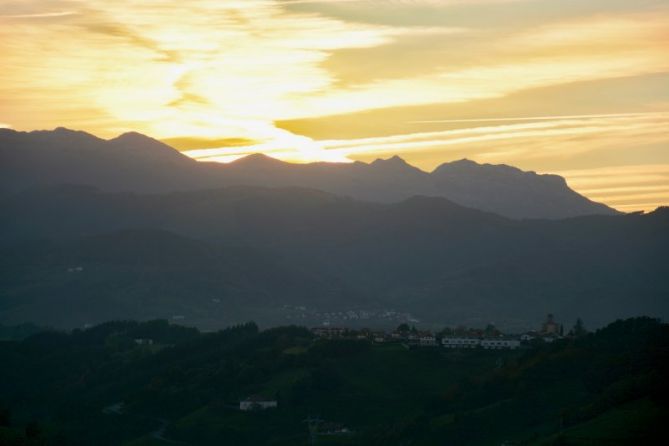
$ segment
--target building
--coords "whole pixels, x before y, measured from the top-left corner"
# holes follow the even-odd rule
[[[520,340],[524,342],[529,342],[538,337],[538,334],[535,332],[528,332],[526,333],[525,333],[520,336]]]
[[[516,349],[520,347],[520,340],[514,339],[508,339],[499,338],[495,339],[484,339],[480,341],[480,346],[485,349]]]
[[[348,435],[352,433],[350,429],[340,423],[325,422],[319,425],[319,435],[333,436],[342,435]]]
[[[267,410],[266,409],[278,408],[278,402],[275,400],[260,396],[261,395],[253,395],[244,400],[240,401],[239,408],[242,411]]]
[[[337,327],[324,326],[326,327],[316,327],[311,329],[312,333],[319,337],[333,339],[342,337],[347,334],[348,329]]]
[[[140,345],[153,345],[154,343],[153,339],[145,338],[135,338],[134,340],[135,344]]]
[[[541,334],[544,335],[560,335],[560,326],[554,319],[554,314],[548,314],[546,320],[542,325]]]
[[[382,343],[387,342],[388,338],[385,332],[373,332],[372,335],[372,339],[374,343]]]
[[[476,348],[481,344],[481,340],[477,338],[465,337],[444,337],[442,340],[442,345],[446,348]]]
[[[438,345],[437,340],[433,335],[426,335],[424,334],[420,336],[419,341],[419,345],[422,347],[435,347]]]

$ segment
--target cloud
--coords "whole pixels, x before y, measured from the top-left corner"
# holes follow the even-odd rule
[[[346,159],[389,155],[431,151],[440,154],[442,159],[448,156],[446,152],[467,150],[470,157],[500,161],[510,158],[509,154],[513,153],[515,158],[531,159],[536,158],[568,157],[586,151],[592,151],[608,145],[613,141],[629,143],[629,141],[652,143],[669,140],[666,129],[669,124],[669,112],[631,113],[584,115],[549,117],[506,118],[465,120],[469,122],[513,122],[509,124],[489,126],[479,126],[457,129],[355,139],[310,141],[323,152],[323,157]],[[251,147],[233,147],[202,149],[186,153],[198,159],[254,153],[259,147],[255,145]],[[280,150],[285,153],[285,147],[264,146],[266,150]]]
[[[404,153],[414,150],[421,151],[432,148],[441,151],[450,146],[473,145],[483,143],[488,147],[493,146],[497,150],[484,153],[488,158],[493,158],[498,149],[504,152],[503,147],[507,144],[513,144],[517,153],[522,153],[528,157],[538,157],[545,156],[549,153],[559,153],[563,156],[582,150],[592,150],[592,146],[575,145],[568,151],[562,146],[558,149],[545,148],[538,152],[534,146],[528,145],[530,139],[536,141],[543,140],[559,146],[561,136],[573,142],[575,135],[581,140],[585,137],[618,138],[622,135],[635,136],[640,133],[649,138],[669,138],[665,131],[669,121],[669,113],[634,113],[548,117],[505,118],[470,120],[474,122],[514,122],[520,120],[527,122],[492,126],[482,126],[459,129],[347,140],[326,140],[320,142],[325,149],[345,152],[351,155],[369,154]],[[519,148],[518,140],[522,141],[523,145]]]
[[[252,153],[261,152],[289,161],[314,161],[323,160],[336,161],[369,160],[400,154],[427,171],[445,161],[466,157],[481,162],[504,163],[548,173],[562,174],[574,189],[593,199],[615,206],[620,205],[627,209],[651,209],[661,203],[668,203],[669,181],[667,165],[620,166],[597,168],[559,170],[555,167],[565,163],[583,163],[582,158],[604,151],[599,157],[601,162],[618,153],[627,156],[631,146],[657,145],[666,147],[669,142],[669,112],[653,112],[559,116],[540,116],[521,118],[471,119],[467,123],[481,125],[465,128],[377,137],[338,140],[307,140],[291,145],[290,134],[286,134],[284,143],[268,143],[245,146],[212,148],[186,151],[187,155],[199,160],[228,162]],[[308,152],[286,149],[292,147],[310,147]]]
[[[568,179],[569,185],[576,190],[594,200],[605,202],[614,207],[624,211],[630,211],[641,210],[650,211],[661,205],[669,205],[669,164],[648,164],[644,165],[634,165],[584,169],[576,169],[556,172]]]
[[[75,15],[78,13],[75,11],[61,11],[59,12],[47,12],[43,13],[23,14],[0,14],[0,19],[39,19],[44,18],[65,17]]]

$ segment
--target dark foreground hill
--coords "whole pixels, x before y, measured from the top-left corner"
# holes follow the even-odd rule
[[[646,215],[593,216],[562,220],[513,220],[460,206],[442,198],[417,197],[395,204],[365,203],[313,190],[241,187],[156,195],[105,193],[89,188],[69,186],[25,192],[0,201],[0,213],[11,217],[0,221],[0,323],[34,322],[66,328],[118,318],[172,318],[203,327],[217,327],[253,318],[266,326],[289,322],[379,325],[416,317],[425,323],[461,323],[481,325],[492,321],[505,327],[528,328],[550,311],[569,324],[580,315],[593,327],[615,318],[646,314],[669,316],[669,263],[665,261],[669,246],[669,214],[665,208]]]
[[[114,322],[71,333],[44,332],[21,341],[0,341],[0,445],[113,445],[136,446],[165,444],[214,445],[309,445],[308,417],[324,420],[316,434],[317,444],[332,445],[500,445],[555,446],[664,444],[664,424],[669,414],[669,389],[666,379],[669,368],[669,327],[651,318],[637,318],[613,323],[593,334],[516,351],[454,350],[435,348],[408,350],[397,344],[372,345],[366,341],[314,339],[308,330],[297,327],[284,327],[260,332],[252,323],[208,334],[158,321],[148,323]],[[278,408],[256,412],[240,412],[238,403],[252,394],[278,400]],[[134,339],[153,339],[152,345],[138,345]]]
[[[603,204],[593,202],[570,189],[563,178],[555,175],[540,175],[503,165],[482,165],[466,160],[443,164],[431,173],[424,172],[395,157],[370,163],[331,163],[291,164],[256,154],[229,164],[195,162],[166,144],[137,133],[127,133],[111,140],[104,140],[86,133],[60,128],[52,131],[19,132],[0,128],[0,193],[5,194],[30,188],[67,184],[91,185],[109,191],[126,191],[160,193],[235,185],[312,188],[368,201],[397,202],[416,195],[445,197],[456,203],[514,218],[559,218],[598,214],[608,215],[617,213]]]

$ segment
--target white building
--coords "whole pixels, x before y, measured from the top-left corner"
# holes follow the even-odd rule
[[[419,339],[419,345],[425,347],[432,347],[437,346],[437,341],[435,337],[433,336],[421,336]]]
[[[516,349],[520,347],[520,340],[514,339],[483,339],[480,344],[482,348],[487,349]]]
[[[278,402],[258,395],[254,395],[240,402],[239,407],[241,411],[266,410],[264,409],[278,408]]]
[[[325,326],[323,327],[316,327],[311,329],[312,333],[319,337],[331,339],[343,337],[347,333],[347,329],[338,327]]]
[[[442,345],[447,348],[475,348],[479,346],[481,341],[477,338],[450,337],[446,337],[442,339]]]

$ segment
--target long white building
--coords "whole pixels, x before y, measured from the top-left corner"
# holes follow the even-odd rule
[[[480,348],[487,349],[515,349],[519,348],[521,344],[520,340],[514,339],[503,339],[499,338],[491,339],[483,339],[467,337],[446,337],[442,339],[442,344],[445,348],[464,349]]]
[[[480,344],[482,348],[487,349],[515,349],[519,348],[521,344],[520,340],[514,339],[483,339]]]
[[[480,344],[481,340],[477,338],[455,337],[446,337],[442,339],[442,345],[447,348],[477,348]]]

